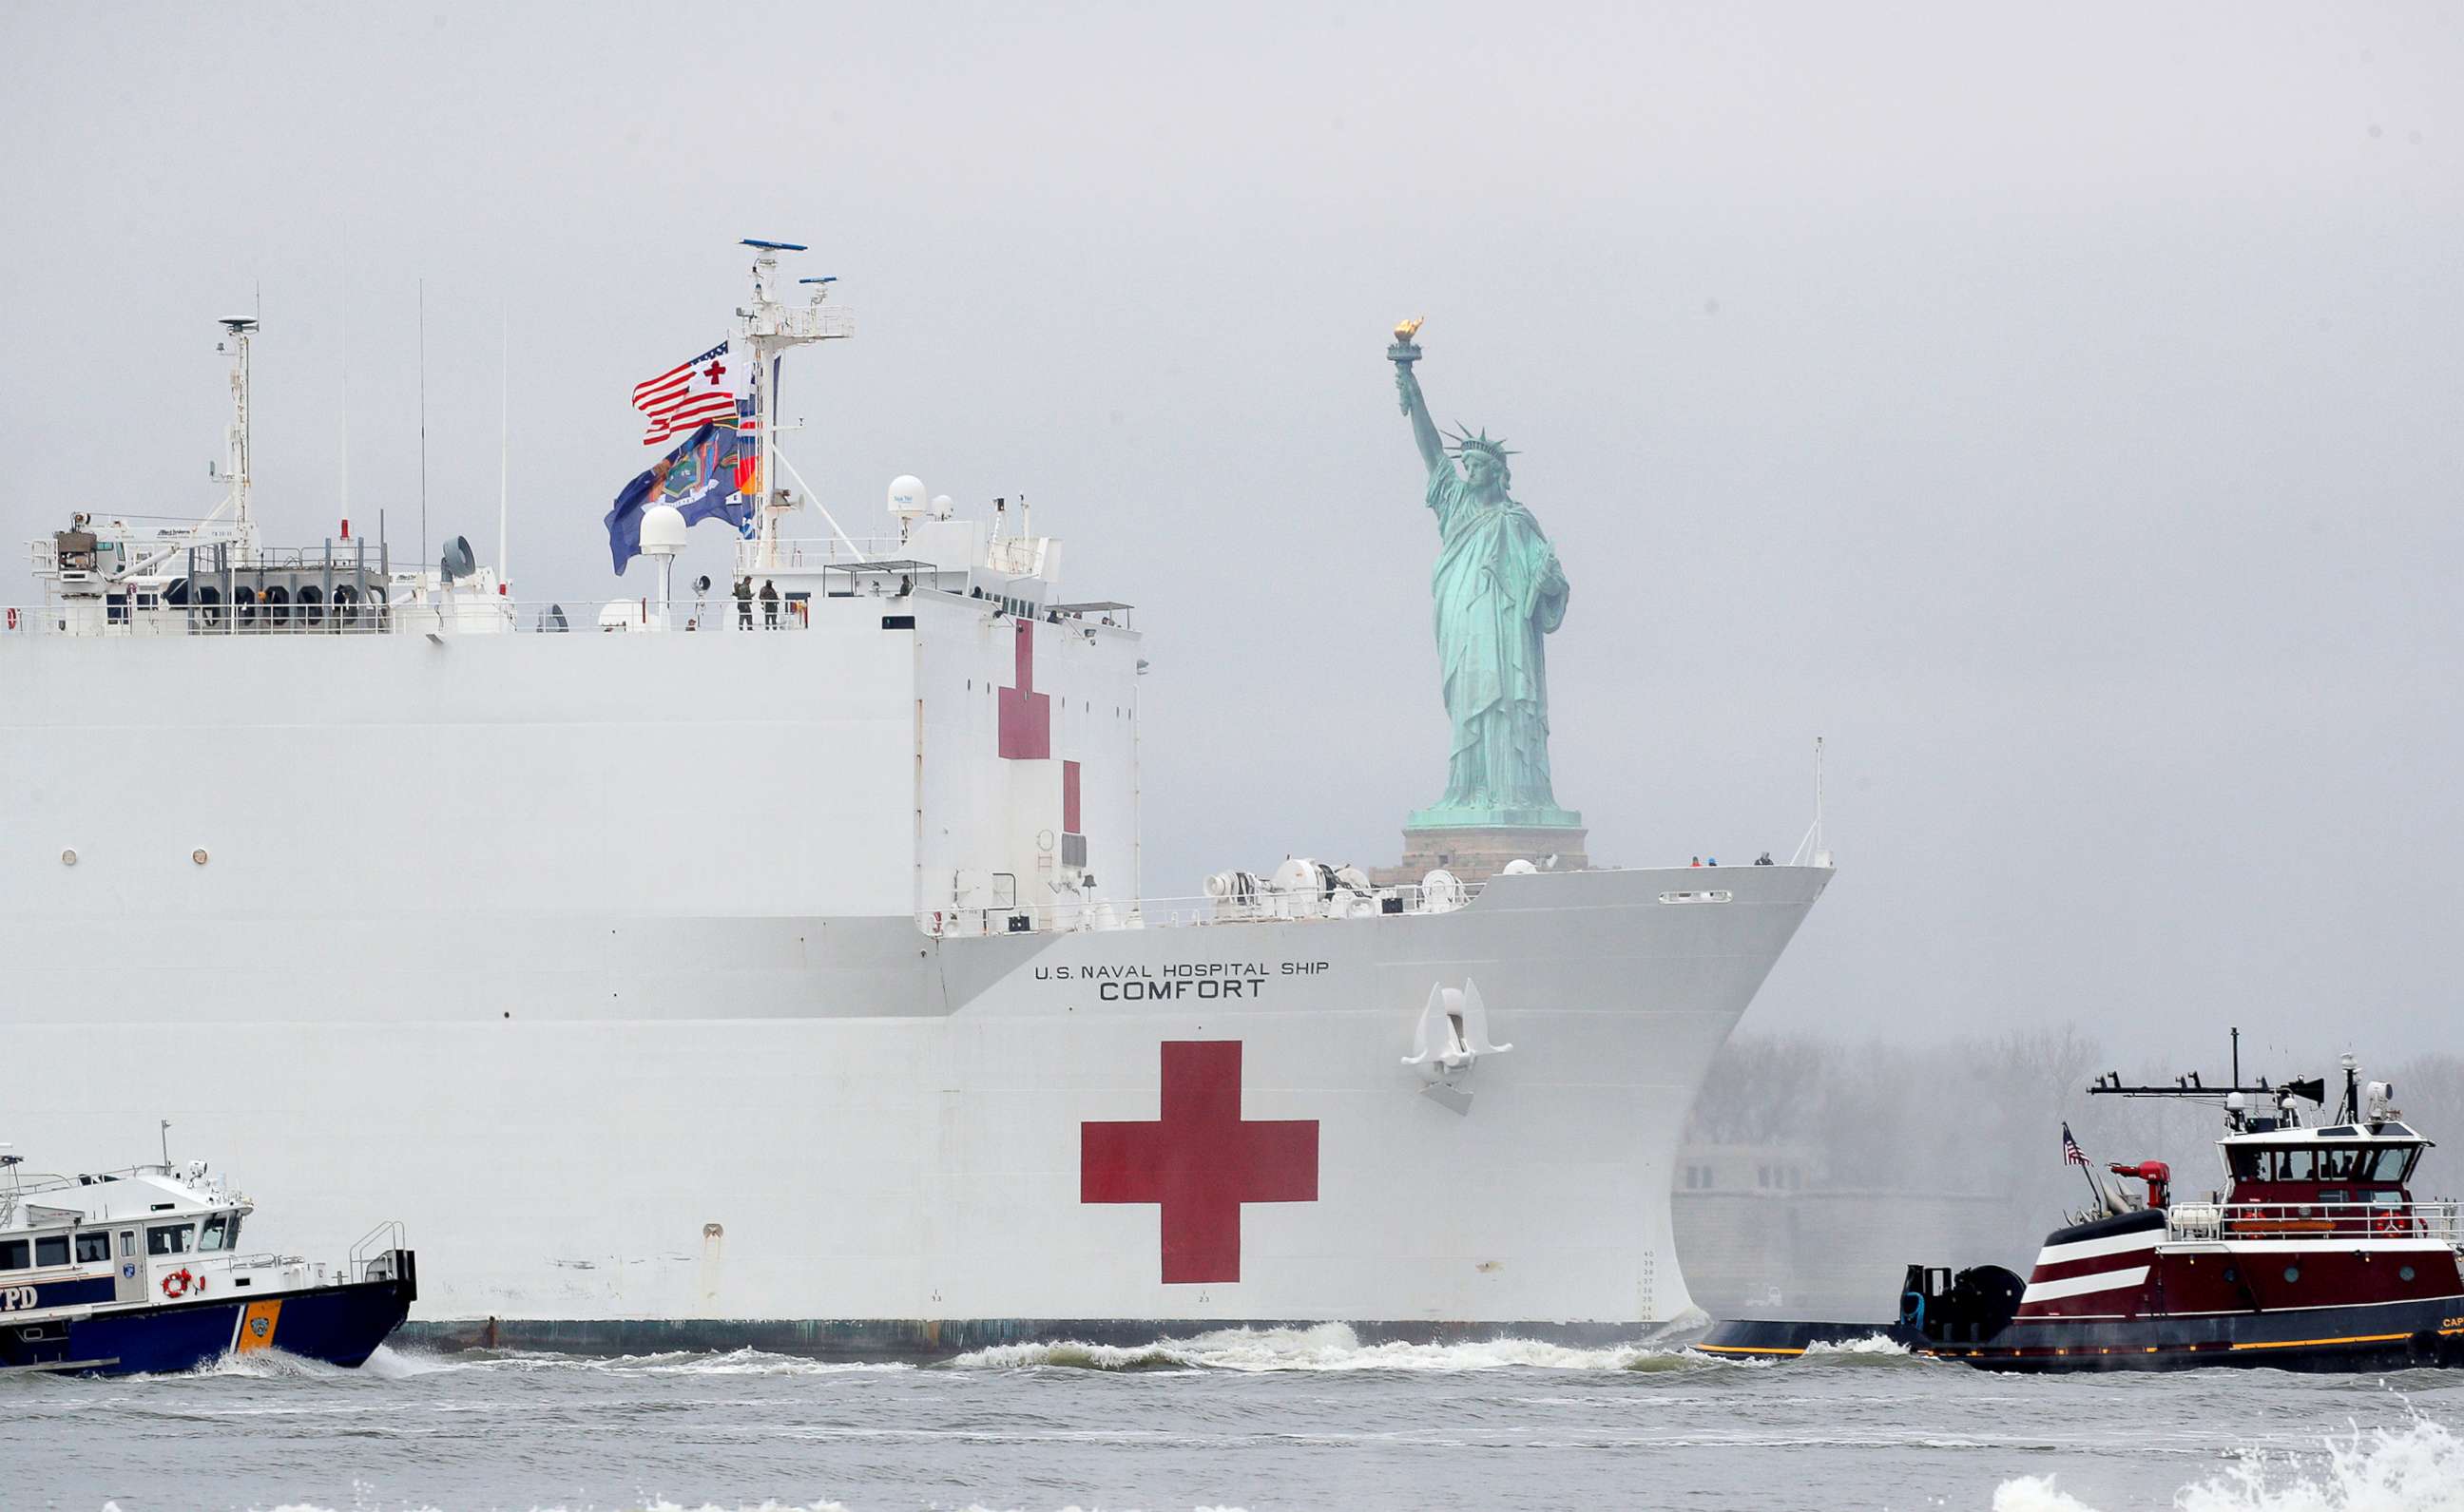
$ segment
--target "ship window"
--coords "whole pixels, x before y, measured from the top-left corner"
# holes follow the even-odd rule
[[[201,1252],[218,1252],[226,1247],[226,1234],[227,1215],[217,1213],[209,1217],[203,1226],[198,1247]]]
[[[121,1231],[120,1237],[120,1253],[122,1259],[133,1258],[135,1251],[135,1236],[133,1231]]]
[[[2290,1181],[2305,1181],[2314,1179],[2316,1150],[2305,1149],[2276,1150],[2270,1152],[2269,1173],[2266,1179],[2279,1182]]]
[[[153,1226],[147,1230],[148,1255],[157,1256],[184,1254],[189,1252],[193,1231],[192,1224]]]
[[[2415,1279],[2414,1268],[2409,1265],[2400,1266],[2399,1274],[2400,1280],[2409,1282]]]
[[[70,1236],[64,1234],[54,1236],[43,1236],[35,1239],[35,1261],[38,1266],[57,1266],[70,1264]]]
[[[0,1240],[0,1270],[27,1269],[31,1262],[30,1242],[24,1239]]]
[[[76,1259],[80,1262],[108,1261],[111,1257],[110,1235],[106,1232],[85,1232],[76,1236]]]
[[[2286,1283],[2299,1282],[2300,1273],[2298,1266],[2287,1266],[2282,1274]]]

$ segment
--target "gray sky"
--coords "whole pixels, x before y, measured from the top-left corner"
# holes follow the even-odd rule
[[[494,552],[499,308],[511,306],[517,591],[573,603],[611,597],[599,515],[642,461],[628,388],[723,336],[753,234],[810,242],[862,322],[857,341],[791,361],[787,404],[813,423],[788,450],[854,530],[902,470],[972,508],[1023,492],[1068,547],[1069,592],[1135,601],[1149,631],[1146,891],[1189,894],[1206,870],[1285,856],[1390,862],[1404,810],[1439,794],[1445,738],[1425,603],[1435,538],[1382,350],[1393,319],[1422,312],[1432,407],[1518,445],[1515,489],[1558,541],[1574,590],[1551,651],[1558,789],[1612,864],[1788,853],[1810,819],[1810,741],[1830,737],[1830,832],[1842,870],[1748,1023],[1939,1033],[2060,1018],[2152,1050],[2205,1050],[2237,1019],[2260,1045],[2453,1046],[2457,789],[2464,197],[2464,21],[2445,7],[1546,7],[1413,5],[1377,8],[718,8],[11,7],[0,15],[0,97],[11,173],[0,262],[17,361],[0,371],[0,433],[17,458],[0,537],[53,529],[71,507],[202,513],[225,405],[211,320],[263,304],[256,469],[271,539],[317,539],[337,516],[347,303],[351,514],[417,539],[416,281],[427,279],[430,520]]]

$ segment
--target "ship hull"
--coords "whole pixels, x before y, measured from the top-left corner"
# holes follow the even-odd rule
[[[182,1372],[209,1364],[229,1353],[270,1349],[346,1368],[358,1368],[403,1324],[417,1294],[414,1271],[400,1278],[320,1286],[303,1291],[114,1309],[0,1329],[0,1373],[132,1374]]]
[[[1684,1116],[1712,1058],[1826,882],[1827,867],[1723,870],[1724,902],[1700,903],[1700,870],[1507,876],[1455,912],[940,939],[904,919],[601,920],[611,995],[595,1010],[561,985],[530,1007],[491,966],[481,981],[318,975],[319,961],[265,954],[248,995],[218,972],[198,994],[90,986],[70,997],[7,998],[7,1036],[25,1063],[108,1065],[109,1078],[28,1085],[11,1108],[18,1143],[92,1150],[99,1137],[144,1140],[163,1117],[270,1199],[257,1238],[311,1253],[357,1237],[372,1205],[417,1235],[425,1260],[423,1327],[434,1336],[626,1348],[665,1341],[904,1355],[1029,1337],[1154,1338],[1163,1329],[1336,1321],[1430,1338],[1461,1329],[1625,1337],[1690,1311],[1669,1238],[1670,1164]],[[1432,989],[1477,985],[1501,1047],[1439,1085],[1404,1062]],[[761,963],[775,993],[695,977],[713,944]],[[411,954],[409,925],[357,919],[344,929]],[[651,958],[625,937],[638,926],[664,943]]]

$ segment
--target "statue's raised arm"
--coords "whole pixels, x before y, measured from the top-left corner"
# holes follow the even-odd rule
[[[1441,437],[1428,412],[1425,399],[1412,368],[1421,352],[1413,339],[1423,321],[1419,317],[1398,323],[1394,330],[1396,341],[1387,354],[1397,366],[1397,382],[1400,407],[1410,422],[1426,471],[1433,472],[1450,465]]]

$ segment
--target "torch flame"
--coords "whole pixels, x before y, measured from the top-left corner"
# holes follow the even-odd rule
[[[1397,343],[1410,343],[1425,320],[1425,317],[1416,317],[1398,322],[1392,330]]]

